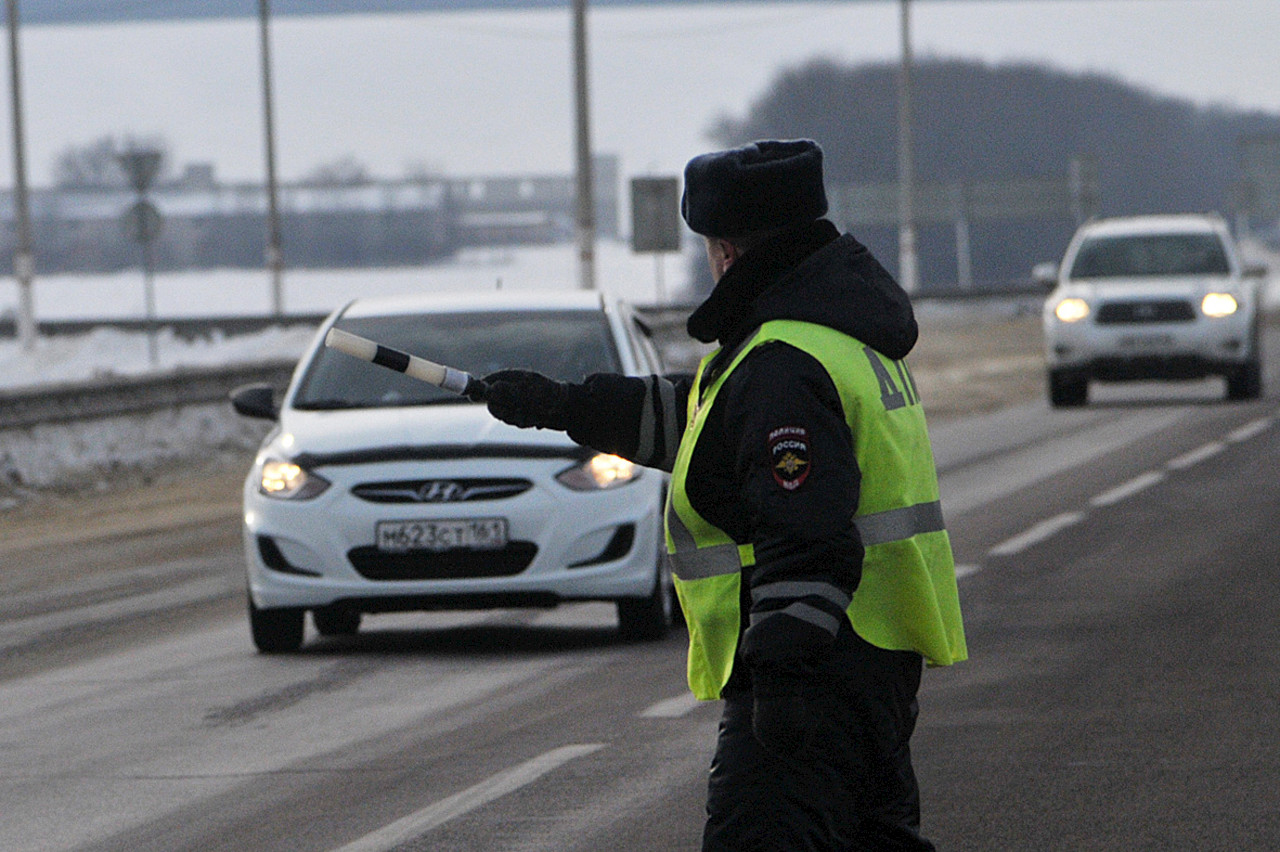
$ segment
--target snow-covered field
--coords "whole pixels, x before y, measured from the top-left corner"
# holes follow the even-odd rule
[[[453,263],[420,267],[338,270],[287,270],[283,277],[282,301],[285,315],[325,313],[358,296],[493,289],[572,288],[577,286],[576,249],[570,244],[541,247],[465,251]],[[16,340],[0,340],[0,388],[10,389],[91,379],[102,374],[141,374],[152,370],[147,335],[100,328],[82,335],[41,338],[32,352],[26,352]],[[269,275],[263,270],[216,270],[158,274],[154,282],[155,313],[158,318],[270,314],[272,297]],[[33,288],[37,320],[145,318],[145,288],[140,270],[105,275],[55,275],[38,277]],[[300,354],[314,330],[297,327],[187,342],[162,329],[157,336],[158,365],[160,370],[295,358]],[[688,265],[683,255],[637,255],[623,242],[603,242],[597,247],[596,277],[599,288],[638,304],[651,304],[680,298],[686,285]],[[15,315],[19,301],[16,283],[0,280],[0,315]]]

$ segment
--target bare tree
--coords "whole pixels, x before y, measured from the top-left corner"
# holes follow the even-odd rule
[[[165,173],[167,160],[167,146],[163,139],[155,136],[141,137],[127,136],[120,138],[107,135],[85,144],[69,146],[58,155],[54,163],[53,176],[55,185],[64,188],[125,188],[128,184],[128,179],[119,162],[120,155],[128,150],[145,149],[159,150],[162,154],[161,167],[161,178]]]
[[[315,168],[304,177],[305,182],[321,186],[351,186],[369,183],[372,179],[367,167],[350,154],[346,154],[332,162],[323,164]]]

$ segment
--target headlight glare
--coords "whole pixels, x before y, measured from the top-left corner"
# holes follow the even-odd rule
[[[1055,316],[1061,321],[1067,323],[1073,323],[1084,319],[1089,316],[1090,310],[1088,303],[1082,298],[1071,297],[1064,299],[1057,304],[1054,310]]]
[[[1205,315],[1214,318],[1219,318],[1231,315],[1238,310],[1238,301],[1229,293],[1208,293],[1203,297],[1201,308]]]
[[[319,495],[329,486],[330,482],[319,475],[308,471],[294,463],[277,459],[268,459],[262,464],[258,489],[265,496],[288,500],[306,500]]]
[[[640,475],[640,470],[634,463],[615,455],[600,453],[583,462],[563,471],[556,476],[557,481],[569,488],[576,491],[602,490],[619,486],[634,480]]]

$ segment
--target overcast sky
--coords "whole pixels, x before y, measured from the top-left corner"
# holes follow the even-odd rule
[[[284,18],[273,21],[278,166],[287,181],[349,154],[379,177],[397,177],[422,166],[451,175],[569,172],[573,164],[570,23],[566,10]],[[589,14],[592,134],[596,150],[620,155],[623,176],[678,173],[687,158],[708,148],[705,131],[719,114],[742,115],[780,69],[820,55],[851,63],[896,60],[899,51],[897,2],[864,2],[699,5],[594,10]],[[221,180],[262,180],[264,169],[257,23],[249,20],[24,28],[21,42],[30,182],[47,185],[59,151],[108,135],[162,136],[175,162],[212,162]],[[915,0],[912,36],[917,54],[980,59],[991,62],[1034,61],[1071,71],[1102,71],[1157,92],[1201,102],[1280,112],[1280,0]],[[0,183],[13,182],[8,103],[1,119]]]

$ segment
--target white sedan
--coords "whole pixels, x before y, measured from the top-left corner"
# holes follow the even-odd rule
[[[595,292],[359,299],[334,312],[321,327],[279,405],[265,384],[238,389],[231,399],[239,414],[277,421],[261,446],[244,488],[244,537],[248,574],[248,613],[254,645],[262,652],[296,651],[304,642],[306,611],[320,635],[353,634],[365,614],[408,610],[549,607],[565,601],[616,601],[621,633],[628,638],[660,638],[672,620],[674,599],[661,554],[665,474],[582,448],[561,432],[515,429],[492,418],[482,404],[322,346],[331,326],[481,377],[502,368],[526,368],[572,382],[599,371],[643,375],[660,371],[657,355],[629,307]]]

